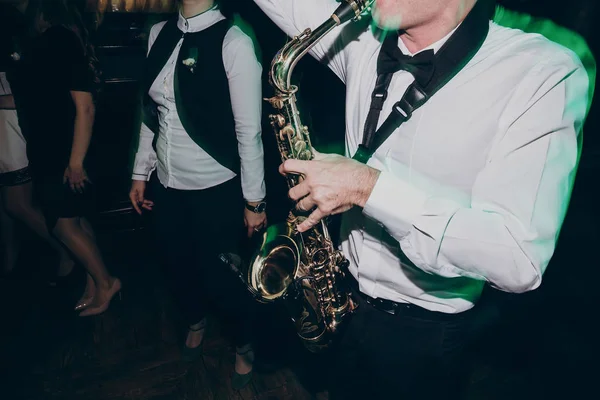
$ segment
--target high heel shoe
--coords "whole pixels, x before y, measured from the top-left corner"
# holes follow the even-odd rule
[[[112,299],[117,293],[121,296],[120,289],[121,291],[121,281],[116,277],[109,291],[109,297],[107,301],[101,305],[96,307],[87,308],[82,311],[79,315],[81,317],[92,316],[101,314],[105,312],[108,308]]]
[[[74,308],[75,311],[81,311],[87,308],[92,302],[94,298],[94,296],[90,296],[90,297],[83,298],[83,297],[77,302]]]
[[[182,360],[188,362],[192,362],[198,359],[202,354],[202,346],[204,339],[205,335],[206,323],[206,319],[203,319],[199,324],[201,325],[194,329],[188,327],[188,332],[202,332],[202,338],[198,346],[192,348],[187,346],[185,341],[181,349],[181,356]]]
[[[89,278],[84,291],[84,292],[80,298],[77,302],[74,308],[75,311],[81,311],[89,307],[93,302],[96,291],[95,283]]]
[[[246,386],[252,379],[253,375],[253,368],[248,373],[242,374],[239,373],[234,370],[232,377],[231,385],[234,390],[240,390]],[[247,349],[245,345],[242,349],[236,348],[236,356],[243,356],[247,354],[252,364],[254,363],[254,351],[251,345],[247,347]]]

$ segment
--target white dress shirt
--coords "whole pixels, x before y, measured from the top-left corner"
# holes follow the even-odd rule
[[[553,253],[568,204],[580,153],[580,131],[587,105],[588,77],[576,54],[538,35],[501,27],[491,21],[489,34],[483,46],[467,66],[387,139],[367,164],[382,171],[364,209],[353,209],[344,215],[342,227],[342,248],[350,263],[350,272],[358,280],[361,291],[373,297],[412,303],[434,311],[457,313],[471,308],[479,297],[486,281],[495,287],[509,292],[524,292],[537,287]],[[312,48],[311,54],[325,63],[346,85],[346,155],[352,156],[360,143],[376,77],[376,62],[381,45],[366,24],[335,28]],[[267,15],[290,36],[323,23],[339,4],[333,0],[254,0]],[[380,125],[414,79],[408,72],[402,71],[394,75],[380,119]],[[445,38],[429,47],[438,50]],[[400,38],[400,50],[410,55]]]
[[[133,180],[149,180],[152,172],[157,168],[158,177],[163,186],[183,190],[193,190],[204,189],[221,184],[237,176],[234,172],[220,164],[204,150],[195,143],[185,131],[177,112],[174,91],[174,73],[180,49],[183,42],[183,37],[177,44],[171,56],[151,86],[149,96],[158,104],[159,122],[159,135],[156,142],[156,153],[152,146],[154,134],[146,125],[142,124],[139,145],[134,164]],[[238,26],[232,26],[224,37],[222,56],[226,74],[228,79],[241,165],[241,178],[243,194],[246,201],[259,201],[265,198],[263,151],[261,135],[261,78],[262,68],[257,59],[252,41]],[[186,20],[180,13],[177,25],[182,32],[197,32],[207,28],[225,18],[216,7]],[[149,36],[149,50],[166,22],[164,21],[153,26]]]

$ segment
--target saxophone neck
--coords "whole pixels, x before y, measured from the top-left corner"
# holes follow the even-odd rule
[[[339,20],[332,16],[313,31],[308,28],[299,35],[294,37],[292,41],[288,42],[276,55],[271,65],[271,70],[269,75],[272,86],[281,93],[290,94],[294,91],[291,84],[291,77],[294,69],[300,59],[325,35],[338,25]]]
[[[273,60],[269,77],[270,77],[271,85],[282,94],[288,94],[292,91],[291,78],[292,73],[297,63],[319,40],[330,32],[335,27],[351,20],[356,20],[361,19],[362,15],[369,12],[375,0],[343,0],[340,5],[333,13],[330,17],[313,31],[307,29],[297,36],[279,51]]]

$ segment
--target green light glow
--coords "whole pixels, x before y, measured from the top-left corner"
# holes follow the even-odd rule
[[[244,20],[242,18],[237,12],[233,17],[233,24],[236,26],[251,39],[254,47],[254,49],[258,62],[262,64],[262,52],[258,42],[258,40],[251,26]]]
[[[547,19],[536,17],[506,9],[501,6],[497,6],[493,21],[499,25],[510,28],[519,29],[528,33],[537,33],[542,35],[548,39],[573,51],[580,59],[588,75],[589,81],[589,93],[586,116],[590,109],[594,92],[596,75],[596,62],[592,53],[584,38],[575,32],[558,25]]]

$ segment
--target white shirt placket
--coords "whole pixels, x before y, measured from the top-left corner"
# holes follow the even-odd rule
[[[177,43],[176,50],[172,55],[170,62],[170,68],[163,81],[164,92],[163,97],[166,105],[166,111],[164,115],[165,143],[166,148],[165,151],[165,162],[168,185],[172,185],[174,177],[172,173],[173,169],[171,165],[171,156],[173,136],[175,134],[173,120],[175,118],[175,114],[173,111],[174,104],[172,100],[175,98],[174,91],[174,78],[177,59],[183,42],[183,38]]]

